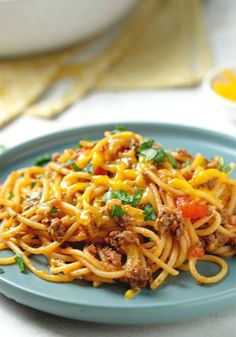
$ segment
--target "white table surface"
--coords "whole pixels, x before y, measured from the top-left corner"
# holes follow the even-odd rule
[[[203,92],[201,87],[174,90],[115,92],[94,93],[80,101],[54,121],[41,120],[25,116],[19,118],[4,129],[0,131],[0,143],[10,147],[38,136],[66,128],[97,123],[127,121],[149,121],[177,123],[211,129],[232,135],[236,135],[236,114],[227,110],[223,106],[214,105]],[[235,336],[236,326],[236,303],[234,309],[215,315],[209,315],[197,320],[166,325],[130,326],[106,325],[88,323],[59,318],[20,305],[0,295],[0,335],[11,337],[54,337],[63,336],[67,337],[82,336],[101,336],[105,337],[130,336],[185,337],[197,337],[201,336],[210,337]],[[212,47],[216,65],[226,62],[236,62],[236,26],[235,22],[236,12],[236,1],[212,0],[204,0],[204,7],[210,42]]]

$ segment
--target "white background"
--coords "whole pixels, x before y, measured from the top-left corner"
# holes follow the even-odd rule
[[[77,103],[64,114],[52,121],[37,119],[26,116],[21,117],[7,127],[0,131],[0,143],[9,147],[47,133],[66,128],[97,123],[123,121],[155,121],[191,125],[215,130],[232,135],[236,135],[236,111],[230,111],[221,106],[213,103],[200,87],[195,88],[157,91],[153,90],[145,91],[113,92],[93,93]],[[129,326],[100,325],[75,321],[59,318],[36,311],[15,303],[0,294],[0,335],[11,337],[53,337],[58,336],[73,337],[78,335],[83,336],[99,336],[108,337],[125,336],[141,336],[150,337],[154,336],[209,337],[235,336],[236,326],[236,308],[218,315],[210,315],[198,320],[167,325]],[[204,10],[210,41],[216,65],[228,62],[236,62],[236,1],[214,0],[204,0]]]

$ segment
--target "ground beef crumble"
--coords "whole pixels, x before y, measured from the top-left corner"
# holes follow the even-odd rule
[[[61,220],[62,219],[56,218],[55,219],[51,219],[49,223],[48,231],[54,241],[62,242],[65,232],[65,228]]]
[[[151,276],[151,272],[150,268],[146,267],[141,266],[143,265],[138,264],[129,268],[126,276],[130,284],[132,289],[138,289],[146,287],[148,281]]]
[[[158,230],[162,233],[167,232],[171,232],[178,239],[181,237],[184,231],[184,220],[182,214],[180,210],[173,210],[165,206],[162,206],[158,214],[157,221],[158,226]]]
[[[226,244],[229,239],[229,237],[224,234],[221,233],[217,231],[216,232],[210,235],[205,238],[205,244],[206,248],[204,248],[208,251],[211,251],[216,249]]]
[[[109,237],[105,239],[106,243],[107,243],[111,246],[117,251],[123,253],[121,252],[125,252],[127,246],[131,244],[138,244],[138,241],[135,236],[131,231],[127,230],[123,231],[124,232],[120,231],[116,230],[118,231],[113,231],[109,233]]]
[[[105,265],[111,265],[118,268],[122,266],[122,255],[116,251],[111,248],[111,247],[106,246],[98,250],[98,253],[101,260]]]

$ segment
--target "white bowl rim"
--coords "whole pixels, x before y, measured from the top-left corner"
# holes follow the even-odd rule
[[[223,63],[219,65],[210,70],[206,75],[203,81],[203,88],[205,92],[220,103],[227,107],[232,109],[236,109],[236,102],[219,95],[220,94],[216,93],[212,87],[212,83],[215,77],[218,75],[225,69],[234,70],[232,71],[236,72],[236,64],[234,63]]]
[[[36,1],[34,0],[0,0],[0,5],[3,4],[7,4],[19,2],[24,2],[29,1],[27,2],[32,1]],[[39,0],[35,0],[37,1]]]

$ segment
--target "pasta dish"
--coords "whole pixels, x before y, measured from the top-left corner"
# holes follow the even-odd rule
[[[5,181],[0,186],[0,251],[11,250],[13,255],[6,257],[0,256],[1,273],[7,272],[7,265],[17,263],[21,272],[29,270],[39,277],[52,282],[70,282],[76,279],[88,281],[97,287],[105,283],[123,283],[127,285],[126,298],[130,299],[147,287],[154,290],[161,286],[169,276],[176,277],[181,273],[188,271],[199,284],[209,284],[218,282],[226,276],[228,271],[227,258],[236,255],[236,182],[229,175],[235,164],[226,165],[222,157],[216,156],[209,160],[199,153],[193,156],[184,149],[166,150],[152,139],[146,139],[135,133],[118,127],[110,132],[105,132],[104,138],[96,141],[82,140],[73,148],[65,149],[63,153],[39,156],[34,165],[11,172]],[[197,266],[199,260],[219,265],[219,271],[213,275],[202,275]],[[48,268],[41,269],[37,267],[31,257],[42,254],[47,260]]]

